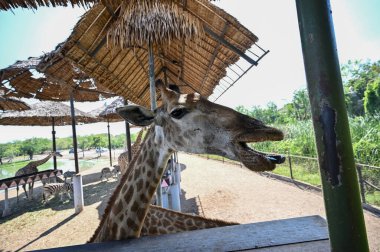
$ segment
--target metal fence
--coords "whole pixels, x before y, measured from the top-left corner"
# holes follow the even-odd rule
[[[321,187],[321,182],[320,178],[319,169],[318,158],[310,157],[288,154],[279,154],[287,157],[285,162],[277,167],[274,173],[289,177],[293,180],[297,180],[302,182],[306,182],[317,187]],[[380,167],[364,164],[356,163],[358,177],[361,195],[362,202],[376,205],[380,206],[380,194],[376,204],[376,202],[368,202],[367,198],[369,194],[373,194],[376,192],[380,192]],[[230,163],[238,164],[242,166],[241,163],[224,158],[219,156],[209,155],[201,155],[208,159],[212,159]]]
[[[376,192],[376,191],[380,192],[380,167],[370,165],[366,164],[356,163],[356,166],[361,195],[362,201],[363,203],[367,203],[367,194]],[[300,180],[302,181],[302,178],[298,178],[294,173],[294,167],[298,165],[310,173],[314,173],[319,175],[318,159],[317,158],[301,156],[296,155],[292,155],[288,153],[287,155],[287,161],[283,164],[289,167],[289,176],[291,179]],[[319,179],[319,186],[321,185]]]

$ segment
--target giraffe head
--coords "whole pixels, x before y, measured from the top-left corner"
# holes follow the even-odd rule
[[[154,111],[149,110],[141,106],[131,105],[116,109],[118,113],[128,121],[133,124],[139,126],[153,126],[156,138],[159,143],[174,151],[183,151],[198,154],[213,154],[220,155],[233,160],[240,161],[248,168],[255,171],[273,170],[276,164],[284,162],[285,158],[278,155],[268,155],[254,150],[248,147],[247,143],[266,141],[277,141],[283,139],[283,134],[280,130],[266,126],[260,121],[240,113],[232,109],[211,102],[201,96],[197,93],[185,94],[179,93],[178,88],[166,87],[160,79],[155,83],[161,93],[162,101],[162,105]]]
[[[49,154],[52,156],[62,157],[63,156],[59,153],[61,152],[57,152],[53,151]]]

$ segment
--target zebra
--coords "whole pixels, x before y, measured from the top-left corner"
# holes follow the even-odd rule
[[[63,174],[64,178],[64,182],[66,183],[67,182],[67,178],[70,178],[72,183],[73,177],[76,173],[75,171],[67,171]]]
[[[61,194],[60,195],[60,200],[63,201],[63,195],[64,193],[69,197],[67,198],[71,199],[70,192],[74,191],[73,190],[73,184],[71,183],[51,183],[43,186],[43,200],[46,204],[48,198],[53,195]]]
[[[100,180],[103,181],[103,178],[106,178],[108,182],[108,178],[112,176],[113,173],[109,167],[106,167],[102,169],[101,172]]]
[[[118,179],[119,175],[119,174],[121,171],[121,169],[119,165],[113,165],[112,173],[114,178],[117,179]]]

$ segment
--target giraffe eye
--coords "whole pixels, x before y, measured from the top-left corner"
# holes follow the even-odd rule
[[[188,113],[188,110],[185,108],[177,108],[179,109],[175,109],[170,113],[171,117],[175,118],[176,119],[180,119]]]

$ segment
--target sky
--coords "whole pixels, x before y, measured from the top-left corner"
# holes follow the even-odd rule
[[[261,60],[258,66],[253,68],[244,76],[226,93],[216,102],[234,108],[240,105],[250,107],[255,105],[264,106],[269,102],[275,102],[279,107],[290,101],[295,90],[305,88],[306,84],[296,10],[294,0],[222,0],[213,2],[235,17],[252,32],[259,37],[259,45],[271,52]],[[73,27],[85,10],[78,8],[41,8],[34,10],[16,9],[14,13],[0,11],[0,70],[12,64],[17,60],[26,59],[31,56],[39,56],[54,49],[57,44],[65,40],[70,34]],[[340,64],[345,63],[349,60],[380,60],[380,16],[378,12],[380,8],[380,0],[331,0],[332,9]],[[50,129],[46,127],[18,127],[0,126],[0,143],[18,139],[24,139],[32,137],[50,137]],[[91,133],[106,133],[106,127],[104,123],[79,126],[77,132],[79,136]],[[89,111],[104,104],[104,102],[99,102],[94,105],[87,103],[83,105],[77,103],[76,107],[85,111]],[[71,136],[71,127],[66,126],[57,128],[57,137]],[[123,123],[111,124],[111,132],[116,135],[125,131]]]

